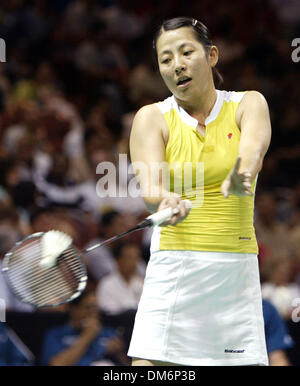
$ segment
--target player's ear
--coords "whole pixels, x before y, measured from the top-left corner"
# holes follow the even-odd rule
[[[210,49],[208,57],[209,63],[212,68],[215,67],[218,61],[219,53],[218,48],[215,46],[211,46]]]

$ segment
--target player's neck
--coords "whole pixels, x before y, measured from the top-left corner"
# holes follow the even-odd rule
[[[213,108],[217,98],[217,94],[215,88],[211,87],[210,89],[204,92],[199,93],[197,96],[192,96],[194,97],[190,100],[181,101],[183,100],[177,100],[178,104],[190,115],[196,119],[201,123],[204,123],[206,118],[208,117],[210,113]]]

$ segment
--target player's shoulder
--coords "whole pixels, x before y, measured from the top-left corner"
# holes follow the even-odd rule
[[[135,119],[145,119],[143,118],[154,120],[152,119],[159,118],[157,119],[161,118],[162,115],[157,103],[153,103],[151,104],[145,105],[138,110],[135,115]]]
[[[259,116],[261,113],[263,116],[267,116],[269,111],[268,104],[264,96],[261,92],[254,90],[248,90],[250,91],[245,91],[237,109],[236,116],[236,120],[238,123],[238,125],[244,113],[249,114],[253,116]]]
[[[252,104],[259,105],[267,105],[267,102],[265,96],[260,92],[256,90],[254,90],[244,91],[244,95],[241,101],[241,105],[248,105]]]
[[[143,135],[146,133],[149,135],[149,127],[152,133],[156,132],[160,132],[165,123],[163,115],[156,103],[146,105],[140,108],[136,113],[134,118],[132,127],[131,134],[137,134],[139,133]]]

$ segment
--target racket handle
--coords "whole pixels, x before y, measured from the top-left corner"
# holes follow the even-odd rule
[[[120,238],[132,232],[142,229],[158,225],[170,218],[173,215],[178,213],[180,211],[176,208],[174,209],[170,208],[166,208],[149,216],[133,228],[132,228],[128,231],[118,235],[112,237],[100,243],[94,245],[90,247],[83,250],[82,253],[87,253],[99,247],[112,241]],[[188,200],[184,200],[186,208],[191,209],[192,207],[192,203]]]
[[[176,208],[173,208],[175,209],[169,207],[169,208],[164,209],[155,213],[151,215],[146,218],[147,220],[151,220],[153,226],[155,226],[159,225],[165,221],[173,216],[173,215],[178,213],[180,211]],[[188,200],[184,200],[185,204],[187,208],[191,208],[192,206],[191,202]]]

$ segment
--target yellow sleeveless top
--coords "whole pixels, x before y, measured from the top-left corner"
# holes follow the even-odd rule
[[[151,243],[151,253],[160,250],[186,250],[243,253],[253,253],[257,254],[258,250],[253,223],[254,197],[247,196],[239,197],[232,195],[225,199],[221,193],[221,184],[233,167],[237,157],[240,138],[240,130],[236,123],[235,117],[237,108],[245,92],[232,92],[216,90],[217,94],[217,99],[213,108],[206,120],[206,134],[204,138],[197,130],[198,121],[178,105],[173,95],[157,104],[167,123],[169,130],[169,138],[166,150],[166,161],[170,169],[170,174],[168,178],[170,191],[179,193],[182,199],[188,198],[193,204],[192,209],[186,219],[175,226],[155,227],[153,233]],[[252,187],[254,192],[255,186],[255,181]]]

